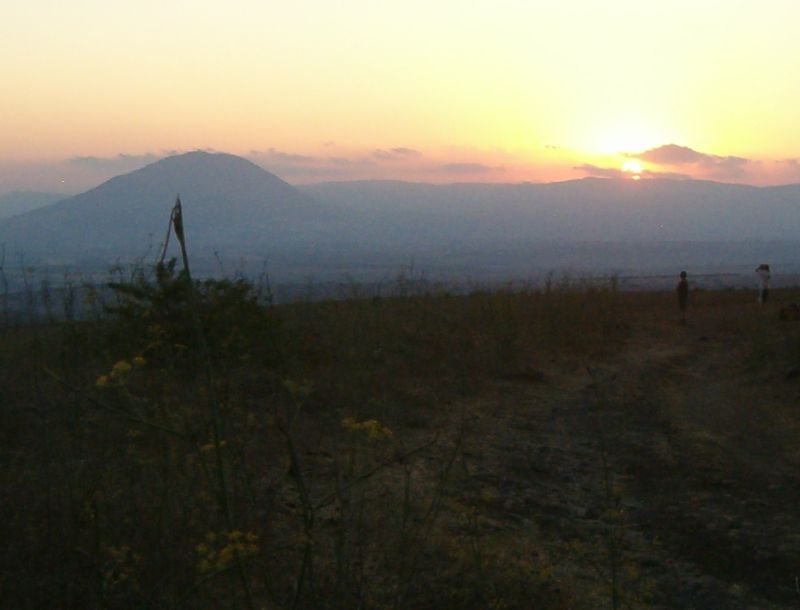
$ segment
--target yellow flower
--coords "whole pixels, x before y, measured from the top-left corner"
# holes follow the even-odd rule
[[[132,359],[135,366],[143,366],[145,365],[147,361],[143,356],[139,355],[138,355]]]
[[[358,422],[351,418],[344,418],[341,423],[343,428],[351,432],[363,432],[370,440],[389,439],[393,437],[393,433],[391,429],[374,419],[367,420],[362,422]]]
[[[109,379],[107,375],[102,375],[97,378],[95,385],[98,388],[104,388],[108,386]]]
[[[121,360],[114,364],[111,371],[110,376],[111,378],[115,378],[123,376],[130,372],[132,368],[131,364],[124,360]]]
[[[369,420],[364,423],[368,437],[372,440],[376,440],[384,438],[388,439],[393,437],[393,431],[376,420]]]
[[[228,545],[223,548],[219,551],[217,558],[217,568],[221,570],[227,567],[233,560],[235,556],[236,548],[234,545]]]

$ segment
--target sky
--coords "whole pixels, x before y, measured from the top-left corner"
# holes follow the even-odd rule
[[[545,182],[593,176],[693,178],[764,185],[800,182],[800,35],[800,3],[795,0],[614,0],[384,0],[225,0],[70,0],[4,0],[0,5],[0,194],[15,190],[78,192],[167,155],[199,149],[243,155],[292,183],[361,179],[391,179],[433,182]]]

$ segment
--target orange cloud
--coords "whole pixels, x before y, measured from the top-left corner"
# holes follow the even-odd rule
[[[679,167],[693,166],[700,177],[737,180],[746,176],[748,171],[756,162],[750,159],[736,156],[721,156],[700,152],[688,147],[674,144],[668,144],[637,153],[625,153],[628,157],[638,159],[652,164]]]

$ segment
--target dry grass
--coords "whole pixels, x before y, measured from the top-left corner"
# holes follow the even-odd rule
[[[502,431],[491,432],[526,400],[537,406],[585,374],[586,365],[610,366],[637,342],[670,342],[681,329],[673,294],[621,294],[613,290],[564,285],[547,291],[511,290],[455,296],[442,293],[297,304],[266,309],[256,305],[246,284],[205,285],[200,314],[211,351],[209,375],[195,342],[179,278],[169,278],[145,298],[127,293],[117,316],[90,323],[71,322],[6,330],[0,345],[1,420],[3,576],[0,598],[4,607],[161,608],[231,607],[288,608],[574,608],[611,603],[606,590],[581,585],[549,550],[532,514],[510,530],[507,520],[518,511],[518,492],[503,487],[500,470],[481,471],[484,458],[497,457],[495,469],[507,467]],[[748,303],[751,293],[694,293],[688,327],[714,315],[718,331],[742,337],[752,375],[769,375],[798,355],[794,336]],[[211,400],[220,406],[219,422],[212,417]]]

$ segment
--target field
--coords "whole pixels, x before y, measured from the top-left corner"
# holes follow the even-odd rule
[[[779,305],[800,301],[800,291],[776,290],[768,307],[758,307],[753,291],[693,291],[687,323],[681,325],[673,292],[622,293],[615,286],[554,281],[538,290],[513,288],[460,295],[399,281],[385,295],[269,307],[245,281],[208,281],[191,290],[184,277],[165,267],[156,277],[135,277],[117,284],[111,299],[85,292],[87,319],[4,325],[0,345],[0,538],[0,606],[8,608],[257,608],[386,609],[797,608],[800,604],[800,531],[796,514],[800,493],[800,322],[779,320]]]

